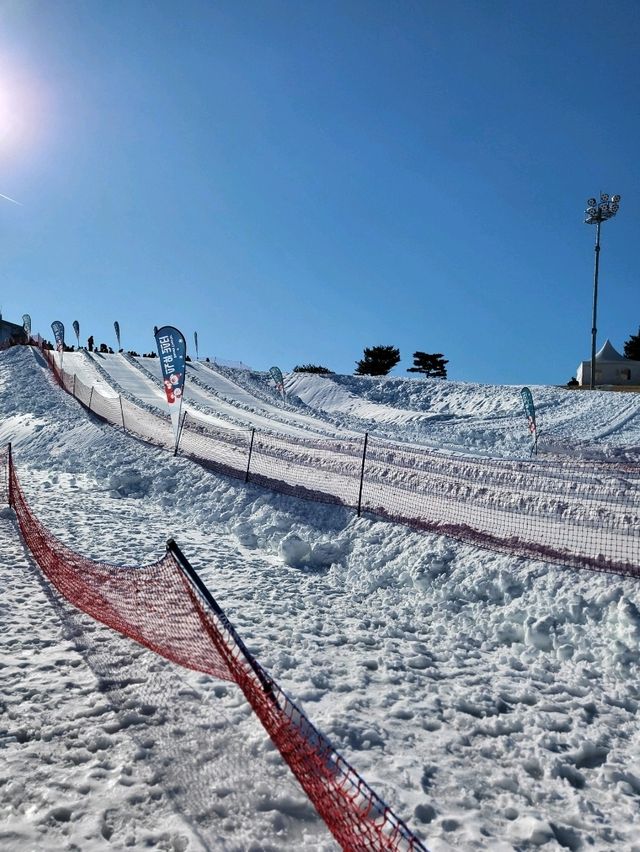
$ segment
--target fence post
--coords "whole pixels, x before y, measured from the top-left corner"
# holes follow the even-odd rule
[[[357,511],[358,518],[361,514],[362,493],[363,491],[364,474],[368,439],[368,433],[365,433],[363,450],[361,471],[359,491]]]
[[[178,452],[179,445],[184,425],[187,415],[188,411],[185,411],[182,418],[182,421],[179,427],[177,440],[174,452],[174,456],[177,456]]]
[[[252,428],[251,433],[250,445],[249,450],[247,466],[244,480],[246,484],[249,480],[250,465],[251,461],[255,432],[255,428]]]
[[[123,431],[127,432],[126,431],[125,423],[124,418],[124,414],[122,400],[121,394],[119,397],[121,411],[122,421],[122,425]]]
[[[207,587],[184,555],[174,539],[169,539],[166,544],[167,552],[172,554],[182,574],[187,576],[191,583],[218,618],[224,628],[231,636],[234,642],[257,677],[263,690],[273,703],[278,704],[273,688],[273,683],[270,677],[262,668],[248,649]],[[228,648],[229,656],[235,656],[232,649]]]
[[[91,408],[92,398],[94,390],[94,386],[92,386],[91,389],[89,402],[88,407],[89,411],[91,411]]]
[[[74,372],[73,381],[73,389],[72,394],[75,398],[76,394],[76,375]]]
[[[8,477],[8,502],[9,506],[13,507],[12,479],[12,468],[13,464],[12,459],[12,445],[9,441],[8,448],[8,459],[7,463]]]

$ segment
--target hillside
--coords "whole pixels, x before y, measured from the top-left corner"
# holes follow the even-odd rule
[[[175,536],[257,658],[373,787],[433,850],[633,848],[638,832],[638,666],[640,602],[637,581],[483,550],[440,534],[420,532],[342,507],[304,501],[221,476],[96,420],[56,385],[40,357],[19,347],[0,353],[0,443],[11,442],[19,478],[29,503],[45,525],[68,546],[89,557],[120,565],[143,565],[161,556],[166,538]],[[11,510],[1,513],[3,634],[0,799],[3,849],[119,848],[269,850],[334,850],[334,842],[235,687],[174,666],[73,610],[52,592],[19,540]],[[287,377],[287,401],[279,401],[263,374],[210,373],[199,365],[185,401],[194,411],[228,427],[265,429],[297,441],[310,436],[347,440],[365,431],[403,442],[485,459],[493,454],[529,461],[529,438],[517,388],[431,381],[294,375]],[[611,459],[640,446],[640,402],[634,394],[581,393],[533,387],[543,435],[584,444]],[[126,394],[147,410],[162,407],[149,358],[132,365],[117,357],[91,360],[79,353],[64,366],[108,395]],[[637,502],[637,469],[623,484]]]

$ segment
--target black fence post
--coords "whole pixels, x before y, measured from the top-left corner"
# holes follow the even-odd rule
[[[123,406],[122,399],[121,394],[119,397],[121,411],[122,421],[122,425],[123,431],[127,432],[126,431],[124,416]]]
[[[361,514],[362,495],[363,491],[364,474],[366,457],[368,441],[368,433],[365,433],[362,460],[361,473],[359,491],[357,511],[358,518]]]
[[[90,397],[88,405],[88,410],[91,411],[91,407],[92,399],[94,391],[94,386],[91,387]]]
[[[249,450],[247,466],[245,476],[245,482],[246,484],[249,480],[250,465],[251,461],[255,432],[255,428],[252,428],[251,433],[250,445]]]
[[[8,448],[7,473],[8,473],[8,502],[9,506],[13,507],[12,475],[12,445],[9,441]]]
[[[177,456],[178,452],[179,445],[182,433],[188,412],[186,410],[183,415],[181,423],[179,426],[178,434],[175,448],[174,452],[174,456]]]
[[[273,684],[270,678],[250,652],[207,587],[184,555],[174,539],[169,539],[166,544],[167,552],[172,554],[183,574],[185,574],[207,604],[211,608],[231,637],[258,679],[264,691],[273,702],[277,704],[277,700],[273,690]],[[233,652],[229,648],[230,656]]]
[[[72,394],[75,398],[76,394],[76,375],[74,372],[73,379],[73,389]]]

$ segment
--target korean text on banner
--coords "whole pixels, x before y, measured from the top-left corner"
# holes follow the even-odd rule
[[[64,351],[64,342],[65,332],[63,323],[60,321],[55,321],[51,323],[52,333],[53,331],[57,351],[62,352]]]
[[[65,332],[63,323],[60,321],[54,321],[51,325],[56,345],[56,349],[60,354],[60,368],[62,371],[65,344],[64,339]]]
[[[186,359],[186,345],[185,338],[179,330],[171,326],[164,326],[155,330],[155,336],[162,373],[164,387],[166,395],[177,445],[179,435],[180,413],[185,379]]]
[[[277,389],[281,394],[284,398],[285,394],[284,385],[284,381],[283,376],[281,370],[276,366],[272,366],[269,371],[275,383]]]

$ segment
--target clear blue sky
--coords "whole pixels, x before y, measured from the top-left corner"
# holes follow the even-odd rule
[[[17,321],[28,311],[35,329],[51,338],[50,321],[63,320],[70,343],[76,318],[85,337],[114,346],[113,320],[119,320],[125,348],[150,351],[153,325],[174,324],[184,332],[190,348],[197,330],[201,354],[243,361],[258,369],[312,362],[350,374],[366,345],[398,345],[403,360],[393,374],[406,375],[414,350],[445,353],[452,379],[501,383],[565,383],[590,351],[594,227],[582,223],[586,197],[605,191],[623,195],[619,214],[603,226],[598,344],[608,336],[619,350],[640,324],[640,94],[640,2],[575,2],[354,0],[1,0],[0,5],[0,191],[21,204],[0,199],[0,302],[5,319]]]

